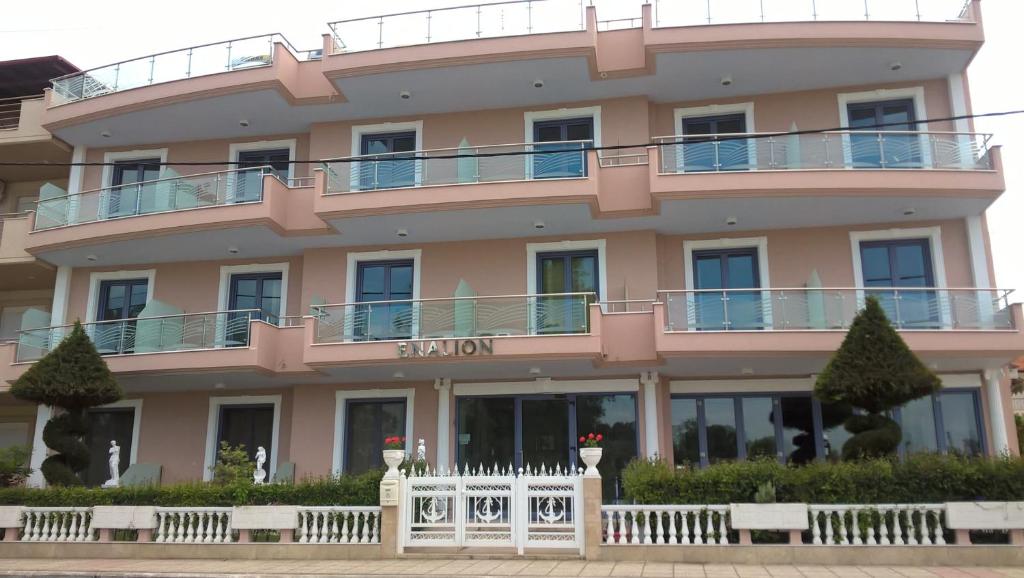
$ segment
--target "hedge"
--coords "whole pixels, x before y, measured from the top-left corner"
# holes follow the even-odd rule
[[[622,473],[626,501],[642,504],[720,504],[753,502],[759,486],[770,480],[775,485],[777,502],[798,502],[822,504],[859,503],[939,503],[949,501],[977,500],[1008,501],[1024,500],[1024,459],[1017,457],[989,458],[968,458],[922,453],[903,460],[881,459],[833,463],[819,462],[797,467],[782,465],[773,460],[738,461],[718,464],[702,469],[673,471],[665,462],[656,460],[633,460]]]
[[[354,506],[379,504],[379,484],[384,470],[374,470],[361,475],[311,479],[294,484],[268,484],[256,486],[249,483],[218,485],[203,483],[192,483],[155,487],[124,487],[107,489],[74,487],[51,487],[43,489],[25,488],[0,488],[0,505],[20,505],[37,507],[115,505],[149,505],[175,507],[229,506],[242,505],[299,505],[310,506],[331,505]]]

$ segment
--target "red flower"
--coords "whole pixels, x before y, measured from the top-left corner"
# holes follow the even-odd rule
[[[590,433],[589,435],[588,433],[588,439],[595,439],[595,435],[594,433]]]
[[[603,435],[601,434],[597,434],[596,439],[599,442],[603,440]]]
[[[584,443],[586,440],[586,438],[581,436],[579,439],[580,444],[581,443]]]

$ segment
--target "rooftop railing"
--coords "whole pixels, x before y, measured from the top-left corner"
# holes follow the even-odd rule
[[[170,176],[159,179],[109,187],[85,192],[38,200],[34,230],[38,230],[114,219],[224,205],[260,202],[263,197],[263,176],[272,170],[269,166],[182,176]],[[174,172],[170,169],[165,169],[165,174]]]
[[[315,59],[320,51],[298,51],[282,34],[276,34],[248,37],[195,46],[149,55],[63,76],[52,80],[53,92],[51,104],[58,105],[151,85],[225,72],[273,65],[275,43],[282,43],[300,60]]]
[[[30,99],[41,98],[41,95],[33,95],[29,96],[22,96],[6,98],[0,98],[0,130],[13,130],[19,128],[21,117],[22,101]]]
[[[892,325],[899,330],[943,331],[948,330],[1013,330],[1014,323],[1009,304],[1011,290],[980,288],[933,288],[911,287],[887,288],[879,287],[863,288],[796,288],[683,290],[658,292],[666,308],[666,331],[742,331],[847,330],[868,295],[877,297]]]
[[[363,51],[396,47],[475,39],[585,30],[583,0],[515,0],[504,2],[459,6],[344,20],[329,23],[335,41],[335,53]]]
[[[988,170],[993,169],[989,151],[990,134],[947,132],[871,131],[827,131],[818,133],[795,134],[775,133],[749,133],[698,135],[679,135],[655,138],[660,154],[659,172],[663,174],[764,170],[851,169],[909,169]]]
[[[327,194],[438,185],[472,184],[476,183],[586,177],[588,169],[586,155],[593,142],[588,140],[472,146],[355,156],[325,161],[322,166],[327,177]]]
[[[167,315],[103,321],[82,324],[86,333],[91,339],[101,355],[116,355],[201,350],[228,347],[244,347],[250,344],[250,322],[261,317],[261,310],[247,309],[198,313]],[[64,325],[19,331],[16,355],[16,362],[34,361],[43,357],[71,331],[72,325]]]
[[[970,0],[655,0],[654,13],[655,27],[666,27],[765,22],[839,21],[881,21],[960,22],[971,21]]]
[[[589,332],[589,304],[596,302],[594,293],[563,293],[537,295],[486,296],[384,301],[321,305],[315,306],[315,343],[353,342],[547,335],[584,334]]]

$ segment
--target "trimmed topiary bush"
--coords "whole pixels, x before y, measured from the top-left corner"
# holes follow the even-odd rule
[[[843,342],[816,381],[814,393],[817,398],[827,403],[847,405],[864,410],[868,415],[853,415],[845,421],[845,428],[855,435],[845,443],[842,451],[843,460],[894,455],[902,438],[899,425],[883,413],[913,400],[933,393],[941,388],[941,380],[916,357],[889,322],[877,298],[868,295],[864,309],[855,317]]]
[[[34,364],[12,384],[10,392],[15,398],[64,409],[63,413],[49,420],[43,429],[43,442],[57,453],[45,459],[40,468],[47,482],[52,485],[71,486],[83,484],[77,473],[89,466],[89,451],[82,438],[88,431],[86,409],[114,402],[122,398],[122,391],[80,323],[76,322],[70,334],[45,356]]]

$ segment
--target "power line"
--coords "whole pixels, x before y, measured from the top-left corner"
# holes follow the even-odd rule
[[[840,132],[853,133],[872,129],[896,126],[907,126],[908,122],[892,122],[860,126],[855,128],[843,127],[777,132],[758,133],[754,136],[746,135],[691,135],[695,139],[708,139],[713,136],[715,142],[738,141]],[[427,156],[417,155],[399,156],[402,152],[384,153],[378,156],[396,155],[382,160],[405,161],[540,155],[558,153],[572,152],[572,149],[564,150],[544,150],[471,153],[459,153]],[[115,166],[116,162],[92,162],[0,161],[0,166],[48,166],[52,167],[95,166]],[[1024,114],[1024,109],[945,117],[915,121],[911,124],[924,124],[981,118],[1000,117]],[[237,165],[252,166],[251,162],[229,161],[184,161],[180,162],[160,161],[146,164],[158,166],[200,166]],[[664,142],[652,141],[638,144],[630,144],[591,146],[582,146],[581,150],[616,150],[662,146],[668,144],[686,144],[682,142]],[[367,162],[366,157],[346,157],[309,160],[299,160],[279,161],[293,165],[301,165],[330,163],[352,163]],[[915,132],[907,131],[905,136],[914,136]],[[905,131],[891,131],[896,134]],[[949,133],[955,135],[968,133]]]

